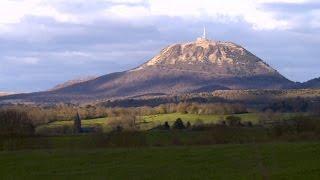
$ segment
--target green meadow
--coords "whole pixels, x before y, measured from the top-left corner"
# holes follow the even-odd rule
[[[216,123],[220,121],[225,119],[228,115],[206,115],[190,114],[173,113],[169,114],[162,114],[143,116],[137,116],[137,124],[141,130],[147,130],[151,129],[156,126],[162,124],[166,121],[171,125],[177,118],[181,118],[185,123],[189,121],[192,124],[199,121],[205,124]],[[101,126],[105,132],[109,131],[111,127],[108,127],[108,118],[99,118],[97,119],[92,119],[82,120],[82,126],[84,127]],[[62,126],[70,127],[73,125],[73,121],[65,121],[57,121],[53,122],[37,127],[37,132],[44,132],[51,128],[64,127]],[[255,113],[246,113],[244,114],[235,114],[233,115],[241,118],[242,122],[246,122],[250,121],[254,124],[259,122],[259,114]],[[283,118],[291,117],[294,113],[284,113],[280,115]]]
[[[253,144],[237,144],[205,146],[155,147],[134,148],[88,149],[53,149],[10,151],[12,152],[4,151],[0,152],[0,169],[1,179],[285,179],[291,180],[296,179],[320,179],[320,143],[312,142],[305,142],[303,143],[275,143]]]
[[[171,125],[177,118],[181,118],[186,124],[187,120],[192,124],[200,122],[206,124],[215,123],[224,119],[229,115],[201,115],[172,113],[137,117],[137,124],[142,131],[109,132],[108,118],[91,119],[81,121],[84,127],[100,126],[110,133],[76,134],[38,135],[27,137],[0,137],[0,179],[130,179],[238,179],[320,179],[320,144],[318,131],[294,131],[288,130],[278,135],[276,130],[258,126],[248,127],[235,127],[213,126],[209,129],[199,130],[186,129],[182,130],[157,130],[147,131],[158,125],[168,121]],[[72,130],[73,121],[57,121],[37,127],[37,133],[51,129],[64,127],[68,130]],[[248,121],[256,124],[259,120],[261,115],[253,113],[233,115],[240,117],[243,122]],[[281,119],[289,117],[295,114],[280,114]]]
[[[171,124],[178,118],[180,118],[185,122],[189,121],[192,124],[198,121],[200,121],[207,124],[208,123],[216,123],[221,120],[224,120],[224,118],[229,115],[206,115],[190,114],[172,113],[170,114],[161,114],[145,116],[138,116],[137,118],[137,122],[142,130],[146,130],[150,129],[167,121]],[[108,123],[108,118],[99,118],[95,119],[92,119],[82,120],[82,126],[85,127],[90,127],[98,125],[103,127],[104,130],[109,130]],[[38,127],[38,131],[41,131],[43,129],[59,127],[66,126],[71,126],[73,125],[73,121],[65,121],[61,120],[63,121],[57,121],[46,124]],[[254,113],[248,113],[244,114],[238,114],[234,115],[242,118],[242,121],[250,121],[254,123],[258,121],[258,115]]]
[[[141,123],[140,125],[141,129],[150,129],[167,121],[171,126],[177,118],[181,118],[185,123],[189,121],[192,125],[193,124],[197,122],[201,122],[205,124],[216,123],[225,119],[228,115],[206,115],[190,114],[172,113],[170,114],[163,114],[144,116],[140,117],[139,120]],[[259,116],[258,118],[258,114],[254,113],[247,113],[245,114],[235,114],[232,116],[236,116],[241,117],[241,118],[243,122],[248,121],[250,121],[254,123],[258,122]]]

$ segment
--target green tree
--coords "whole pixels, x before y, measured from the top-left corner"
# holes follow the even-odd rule
[[[165,130],[169,130],[170,128],[170,126],[168,122],[166,121],[163,126],[163,127]]]
[[[178,118],[178,120],[177,118],[173,125],[173,128],[176,129],[185,129],[185,126],[182,120],[180,119],[182,118]]]
[[[229,126],[240,126],[241,124],[241,118],[236,116],[227,116],[226,119],[226,124]]]
[[[27,113],[19,110],[13,109],[8,109],[6,110],[1,110],[0,113],[0,135],[30,135],[34,134],[35,129],[33,124]]]

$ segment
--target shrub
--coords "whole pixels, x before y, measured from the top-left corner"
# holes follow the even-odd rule
[[[153,128],[155,130],[170,130],[170,126],[168,122],[166,121],[163,125],[161,124]]]
[[[191,127],[191,123],[188,121],[186,125],[186,127],[187,129]]]
[[[277,123],[273,124],[272,129],[275,136],[295,135],[301,134],[308,133],[315,135],[320,133],[320,122],[318,118],[319,117],[303,116],[297,116],[293,117],[290,117],[292,118],[286,120],[280,121]]]
[[[126,116],[114,117],[110,117],[110,119],[108,121],[108,125],[110,125],[111,126],[113,130],[117,130],[118,131],[119,129],[124,130],[134,130],[136,127],[136,123],[135,125],[136,117],[134,116],[128,115]]]
[[[169,130],[170,128],[170,126],[167,121],[166,121],[163,126],[163,127],[165,130]]]
[[[282,120],[283,118],[281,114],[279,113],[274,112],[271,110],[266,110],[265,112],[261,113],[259,113],[259,124],[265,126],[269,126],[278,122]]]
[[[253,127],[253,125],[251,121],[246,121],[245,123],[244,121],[244,126],[249,127]]]
[[[133,131],[125,131],[125,132],[109,134],[109,137],[100,144],[104,145],[102,144],[107,144],[108,146],[121,147],[138,147],[145,146],[147,145],[146,134],[141,132]]]
[[[224,120],[219,120],[217,123],[217,125],[226,126],[226,121]]]
[[[13,109],[8,109],[6,110],[1,110],[0,113],[0,135],[33,135],[35,131],[34,125],[32,123],[27,113],[25,112]]]
[[[122,132],[123,129],[121,125],[117,125],[114,130],[117,132]]]
[[[176,129],[185,129],[186,128],[182,120],[180,119],[182,118],[178,118],[178,120],[177,118],[173,125],[173,128]]]
[[[241,118],[236,116],[227,116],[226,119],[226,124],[229,126],[240,126],[241,124]]]

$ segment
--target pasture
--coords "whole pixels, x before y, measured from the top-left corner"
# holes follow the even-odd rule
[[[140,130],[148,130],[153,128],[159,125],[164,123],[166,120],[171,126],[177,118],[181,118],[185,123],[190,122],[191,125],[199,121],[205,124],[216,123],[225,119],[228,115],[208,115],[190,114],[173,113],[169,114],[160,114],[144,116],[137,116],[136,123]],[[62,121],[57,121],[46,124],[40,126],[36,128],[37,133],[42,134],[51,130],[49,129],[60,128],[65,128],[71,131],[73,123],[73,121],[69,121],[61,120]],[[112,129],[108,125],[108,118],[87,119],[82,120],[82,127],[88,127],[99,126],[103,128],[103,132],[108,132]],[[260,117],[258,113],[247,113],[243,114],[233,114],[233,116],[240,117],[242,122],[251,122],[254,124],[259,122]],[[279,115],[284,119],[289,117],[295,115],[295,113],[283,113]]]
[[[217,123],[217,122],[225,119],[229,115],[206,115],[190,114],[173,113],[169,114],[161,114],[145,116],[138,116],[136,122],[141,130],[146,130],[151,129],[156,126],[162,124],[166,121],[171,125],[177,118],[181,118],[185,123],[189,121],[192,125],[193,124],[198,121],[200,121],[206,124],[213,123]],[[68,121],[62,120],[53,122],[37,127],[37,132],[41,134],[43,132],[47,131],[51,129],[62,127],[71,128],[73,124],[73,121]],[[82,126],[85,127],[101,126],[104,132],[107,132],[111,129],[108,126],[108,117],[102,118],[82,120]],[[258,114],[254,113],[247,113],[245,114],[235,114],[234,116],[242,117],[241,118],[243,122],[248,121],[255,123],[257,123],[259,118]]]
[[[9,152],[5,151],[0,152],[0,169],[1,179],[40,179],[291,179],[319,179],[320,175],[320,143],[310,142],[302,143],[276,143],[254,144],[236,144],[207,146],[157,147],[132,148],[80,149],[52,149],[30,150],[13,151]]]

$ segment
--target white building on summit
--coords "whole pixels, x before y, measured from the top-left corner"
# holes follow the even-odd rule
[[[205,39],[206,39],[206,31],[205,26],[203,30],[203,34],[202,38]]]
[[[208,40],[206,36],[206,29],[204,26],[203,30],[203,34],[202,37],[198,37],[197,40],[198,41],[207,41]]]

